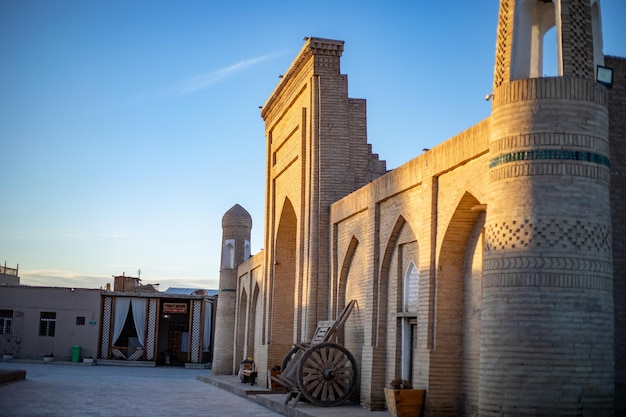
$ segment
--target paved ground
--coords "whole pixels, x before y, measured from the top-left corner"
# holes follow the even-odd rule
[[[27,371],[26,380],[0,386],[0,416],[7,417],[35,416],[40,417],[114,417],[199,416],[240,417],[244,416],[265,417],[285,416],[296,417],[387,417],[387,411],[370,412],[357,405],[344,404],[336,407],[321,407],[302,402],[295,407],[283,405],[285,394],[271,394],[266,390],[240,383],[236,376],[212,376],[210,369],[189,369],[174,367],[149,367],[85,366],[81,364],[61,363],[46,364],[44,363],[0,362],[0,369],[23,369]]]
[[[209,370],[168,367],[134,368],[110,366],[95,366],[1,362],[0,369],[25,369],[27,373],[26,380],[0,386],[0,416],[12,417],[35,416],[56,417],[60,416],[101,417],[210,416],[239,417],[246,416],[273,417],[282,415],[257,403],[196,379],[199,374],[211,375]]]

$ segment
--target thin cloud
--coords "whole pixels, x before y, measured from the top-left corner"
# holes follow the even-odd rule
[[[80,288],[96,289],[105,287],[107,283],[113,285],[113,277],[110,275],[90,275],[72,271],[62,270],[20,270],[20,281],[22,285],[31,286]],[[172,277],[162,276],[160,277],[151,277],[146,280],[141,280],[147,283],[159,283],[158,290],[163,291],[171,287],[182,288],[194,288],[215,289],[219,289],[219,280],[203,278],[195,276],[183,277]]]
[[[166,90],[169,95],[180,96],[191,94],[203,90],[240,72],[250,67],[275,57],[275,53],[241,61],[228,67],[217,70],[196,75],[179,81]]]
[[[80,233],[68,233],[60,235],[62,238],[77,239],[82,239],[87,238],[90,236],[88,234]]]
[[[138,268],[138,265],[126,264],[111,264],[113,265],[108,265],[105,267],[110,268]]]
[[[78,272],[62,270],[20,270],[20,282],[22,285],[41,286],[66,287],[87,288],[98,288],[110,280],[110,277],[103,275],[92,275],[82,274]]]
[[[102,238],[128,238],[128,233],[112,232],[105,232],[95,235],[88,234],[82,233],[66,233],[61,235],[62,238],[73,239],[79,239]]]
[[[158,266],[152,269],[159,271],[179,271],[188,269],[187,267],[181,266]]]
[[[107,232],[101,234],[100,237],[107,238],[127,238],[129,234],[117,232]]]

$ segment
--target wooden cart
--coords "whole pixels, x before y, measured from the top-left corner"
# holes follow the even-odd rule
[[[357,300],[353,300],[348,303],[335,320],[318,322],[317,328],[311,343],[295,344],[283,360],[281,375],[271,378],[286,387],[289,392],[285,401],[285,405],[295,398],[293,405],[295,408],[302,395],[313,404],[321,406],[334,406],[345,402],[353,392],[357,384],[357,364],[352,354],[344,347],[338,344],[330,342],[343,327]]]

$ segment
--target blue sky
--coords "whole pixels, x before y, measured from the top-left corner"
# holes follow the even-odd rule
[[[489,115],[491,105],[483,99],[491,90],[498,6],[498,0],[436,2],[408,1],[227,2],[205,1],[67,1],[1,0],[0,7],[0,190],[3,196],[0,211],[0,262],[12,267],[19,263],[22,284],[97,288],[111,281],[114,274],[136,275],[141,270],[142,283],[159,283],[161,291],[171,287],[218,288],[222,215],[235,204],[243,205],[253,217],[252,247],[255,254],[263,245],[265,136],[259,111],[302,46],[305,35],[345,40],[341,71],[348,76],[350,97],[367,99],[369,142],[391,170]],[[626,1],[602,0],[604,53],[626,57]]]

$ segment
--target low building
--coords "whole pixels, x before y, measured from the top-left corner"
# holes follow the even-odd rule
[[[216,291],[200,289],[170,289],[165,292],[156,292],[148,293],[140,291],[139,278],[127,277],[116,277],[113,291],[102,291],[102,326],[98,358],[106,359],[129,360],[144,360],[167,364],[206,364],[211,362],[214,328],[213,321],[217,298]]]
[[[100,329],[100,320],[101,290],[95,289],[52,287],[8,286],[0,288],[0,337],[3,353],[9,353],[21,359],[39,359],[52,353],[57,360],[70,360],[73,346],[80,346],[80,356],[96,356],[98,352],[98,344]]]
[[[0,290],[0,352],[21,359],[38,359],[51,354],[58,360],[78,360],[87,356],[101,359],[143,361],[174,365],[193,364],[206,364],[211,363],[217,291],[180,288],[158,293],[152,286],[141,285],[138,278],[122,276],[115,278],[114,290],[56,287],[45,287],[14,285],[5,285]]]

